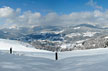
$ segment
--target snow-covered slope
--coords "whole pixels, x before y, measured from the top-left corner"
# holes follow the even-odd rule
[[[86,37],[89,36],[87,37],[92,37],[93,36],[97,33],[99,32],[87,32],[82,34],[84,35],[82,36]]]
[[[59,52],[58,55],[59,60],[57,62],[55,59],[55,53],[41,50],[38,50],[34,48],[26,43],[24,43],[17,41],[2,39],[0,39],[0,46],[1,44],[0,49],[0,71],[97,71],[95,70],[100,71],[108,71],[107,67],[108,63],[108,48],[103,48],[87,50],[78,50],[66,52]],[[11,47],[12,47],[14,51],[13,54],[9,54],[9,52],[7,51],[3,51],[5,50],[9,50],[10,48]]]
[[[71,48],[73,47],[74,43],[76,43],[78,41],[85,40],[98,37],[106,35],[108,35],[107,32],[108,34],[108,28],[102,28],[98,26],[86,24],[78,24],[80,25],[76,24],[78,25],[62,26],[36,26],[31,28],[27,27],[21,27],[18,29],[13,28],[9,29],[8,28],[0,29],[0,38],[6,39],[7,38],[13,40],[19,40],[23,42],[28,42],[32,44],[32,46],[33,46],[38,49],[42,49],[51,51],[55,51],[56,49],[57,46],[58,48],[58,45],[54,44],[51,43],[59,42],[60,42],[60,43],[59,47],[62,44],[68,44],[66,45],[70,44],[68,45],[72,44],[72,46],[68,46],[67,48],[65,47],[66,49]],[[49,46],[41,45],[44,43],[48,45]],[[54,46],[55,48],[53,48]]]
[[[0,51],[0,71],[108,71],[107,64],[108,66],[108,48],[102,48],[104,49],[100,48],[102,49],[83,50],[82,52],[82,50],[78,51],[68,52],[59,53],[59,60],[57,61],[50,59],[51,58],[53,58],[51,57],[55,55],[53,54],[44,54],[44,53],[43,51],[44,57],[37,57],[40,55],[38,55],[34,57],[21,55],[22,56],[11,54],[13,55],[6,53]],[[39,52],[35,52],[34,54],[40,54]],[[47,57],[49,56],[49,58],[45,58],[44,59],[45,55]]]
[[[14,51],[19,51],[32,52],[47,52],[49,51],[41,50],[37,49],[26,43],[25,43],[18,41],[5,39],[0,39],[0,50],[9,50],[11,47],[13,50]]]

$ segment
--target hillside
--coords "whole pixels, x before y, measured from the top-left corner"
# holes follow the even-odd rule
[[[98,49],[90,50],[85,50],[81,51],[83,50],[78,51],[68,52],[59,53],[59,60],[57,61],[54,60],[54,54],[52,53],[40,52],[42,53],[38,52],[32,53],[32,56],[30,56],[31,52],[27,52],[22,54],[21,56],[20,53],[20,52],[16,54],[8,54],[7,52],[1,51],[0,52],[0,70],[3,71],[14,71],[12,70],[17,71],[97,71],[95,70],[100,71],[108,71],[107,64],[108,66],[108,60],[107,62],[108,56],[108,49],[106,48],[102,49]]]
[[[18,51],[31,52],[48,52],[48,51],[36,49],[32,46],[30,44],[19,41],[13,40],[4,39],[0,39],[0,50],[10,50],[11,47],[13,50],[14,51]]]
[[[79,24],[81,25],[71,26],[73,25],[67,26],[36,26],[31,28],[27,27],[19,27],[18,29],[14,28],[8,28],[0,29],[1,35],[0,33],[0,38],[5,39],[13,40],[17,40],[25,43],[28,43],[27,47],[29,45],[35,47],[37,49],[39,49],[51,51],[67,51],[83,49],[88,49],[99,48],[103,48],[102,46],[107,43],[106,42],[106,38],[105,40],[102,38],[99,37],[102,37],[107,36],[108,30],[107,28],[103,28],[101,27],[88,24]],[[99,46],[93,47],[95,46],[91,47],[93,46],[88,47],[90,43],[91,45],[93,44],[92,41],[97,43],[94,44],[97,44],[101,43]],[[102,39],[103,42],[105,42],[106,43],[102,43],[101,42],[101,41],[98,40],[102,40],[100,39]],[[82,43],[84,43],[83,45],[85,46],[80,46],[78,45],[82,45]],[[100,41],[99,42],[97,42],[97,41]]]
[[[107,68],[108,60],[107,62],[108,56],[108,48],[88,49],[90,50],[78,50],[63,52],[58,52],[58,60],[55,60],[55,53],[53,52],[42,50],[36,49],[31,46],[27,43],[25,43],[13,40],[1,39],[0,40],[0,46],[1,44],[0,49],[0,71],[14,71],[12,70],[17,71],[58,71],[56,70],[61,71],[80,71],[78,70],[83,71],[97,71],[95,70],[102,71],[106,71],[108,70]],[[10,47],[13,47],[13,54],[9,54],[9,51]],[[106,36],[105,38],[107,38]]]

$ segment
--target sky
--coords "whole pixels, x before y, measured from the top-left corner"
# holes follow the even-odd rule
[[[33,25],[31,26],[38,25],[52,25],[56,23],[57,24],[65,25],[70,24],[80,24],[85,23],[95,25],[102,25],[106,26],[107,24],[107,13],[108,5],[107,7],[108,0],[0,0],[0,24],[7,26],[18,26],[23,25],[21,26],[27,25],[25,26]],[[105,22],[102,22],[103,21]]]
[[[96,9],[100,9],[95,7],[95,6],[104,7],[104,9],[107,9],[108,8],[107,3],[108,1],[106,0],[0,0],[0,7],[8,6],[14,9],[19,8],[21,8],[22,11],[26,11],[31,10],[33,12],[40,12],[44,15],[50,12],[55,12],[59,14],[68,14],[72,12],[76,12],[87,11],[92,11]],[[87,4],[88,3],[90,4]]]

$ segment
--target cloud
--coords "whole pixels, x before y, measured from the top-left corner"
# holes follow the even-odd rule
[[[98,5],[96,1],[95,3],[94,0],[89,0],[88,4],[87,2],[86,4],[93,7],[97,9],[101,9],[102,11],[103,7]]]
[[[34,13],[30,11],[27,11],[23,13],[21,13],[21,9],[19,9],[19,8],[15,10],[15,9],[8,7],[2,7],[4,8],[0,8],[0,20],[4,20],[0,23],[5,23],[1,25],[0,26],[0,27],[4,28],[8,27],[6,28],[11,27],[11,28],[22,27],[32,27],[40,25],[56,25],[63,26],[72,25],[87,24],[96,25],[104,27],[104,26],[108,26],[108,11],[102,12],[104,11],[96,10],[92,12],[73,12],[69,14],[58,15],[58,14],[53,12],[51,13],[46,14],[48,15],[42,16],[41,13],[37,12],[34,12]]]
[[[3,7],[5,8],[0,8],[0,17],[7,17],[12,16],[13,12],[13,11],[14,10],[9,7]]]

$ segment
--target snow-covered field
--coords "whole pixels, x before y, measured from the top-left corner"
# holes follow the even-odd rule
[[[13,43],[12,41],[8,43],[8,42],[6,43],[6,41],[10,41],[11,40],[5,40],[1,39],[0,41],[0,45],[2,45],[2,47],[0,46],[0,67],[0,71],[108,71],[108,66],[107,68],[108,62],[108,48],[103,48],[87,50],[79,50],[75,51],[58,53],[59,58],[56,62],[55,57],[53,52],[44,51],[40,50],[34,50],[36,51],[30,50],[35,48],[30,47],[25,47],[25,45],[21,44],[19,43],[21,42],[16,42],[16,44],[12,44]],[[8,46],[6,48],[6,45],[4,44],[2,44],[4,42],[5,43],[11,45],[11,46],[9,46],[10,47],[14,47],[14,51],[13,54],[9,54],[9,50]],[[14,46],[17,44],[18,44],[17,47],[15,47],[15,49]],[[26,51],[19,51],[23,49]],[[4,48],[5,50],[1,49]],[[18,48],[18,50],[16,49],[17,48]],[[15,43],[15,41],[13,42]],[[4,45],[5,47],[3,47]],[[22,46],[24,47],[21,47]]]
[[[0,50],[9,50],[11,47],[13,50],[14,51],[19,51],[32,52],[50,52],[48,51],[36,49],[30,45],[29,44],[18,41],[5,39],[0,39]]]

